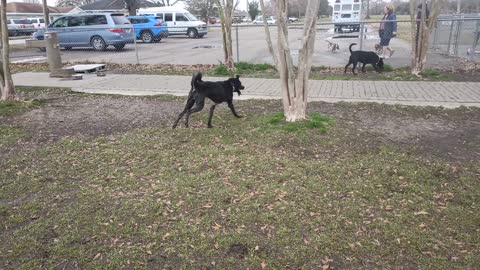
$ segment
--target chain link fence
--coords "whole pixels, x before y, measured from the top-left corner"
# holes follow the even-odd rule
[[[54,29],[58,33],[62,59],[65,63],[80,62],[131,64],[173,64],[186,65],[209,64],[221,64],[224,58],[221,26],[209,24],[208,29],[200,29],[177,26],[155,26],[147,28],[134,28],[130,26],[116,27],[86,27],[75,29]],[[478,41],[480,24],[480,16],[440,17],[432,34],[428,62],[433,66],[443,65],[447,66],[451,65],[450,60],[458,56],[473,61],[480,61]],[[360,30],[347,28],[335,32],[333,23],[320,21],[317,25],[316,42],[312,61],[314,66],[341,67],[348,61],[350,44],[355,43],[353,50],[361,50],[373,51],[380,40],[378,33],[381,21],[360,21]],[[234,24],[232,35],[235,62],[264,63],[273,63],[265,40],[264,25]],[[410,54],[412,46],[411,25],[410,20],[397,20],[397,36],[391,40],[390,47],[396,51],[386,62],[393,67],[404,67],[410,65]],[[22,48],[23,39],[14,39],[10,41],[12,46],[11,57],[12,63],[46,62],[46,53],[39,48]],[[297,58],[303,34],[303,24],[289,24],[289,40],[293,57]],[[276,50],[277,30],[276,25],[269,25],[273,44]],[[29,38],[42,39],[41,30]]]

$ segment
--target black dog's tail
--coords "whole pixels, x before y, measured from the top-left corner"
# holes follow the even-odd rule
[[[187,99],[187,103],[190,98],[191,98],[195,89],[195,83],[202,80],[202,73],[200,72],[198,72],[193,74],[191,82],[191,88]]]
[[[351,45],[350,43],[349,50],[351,54],[352,52],[352,48],[354,45],[358,45],[356,43],[352,43]]]

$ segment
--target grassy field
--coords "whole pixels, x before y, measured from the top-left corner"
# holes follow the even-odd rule
[[[411,269],[425,268],[448,269],[475,269],[480,263],[480,213],[479,209],[480,143],[479,133],[480,110],[465,108],[455,110],[362,104],[339,104],[311,103],[309,109],[316,124],[284,125],[278,113],[282,107],[278,101],[241,101],[235,105],[244,118],[236,120],[225,107],[217,109],[212,129],[206,129],[206,110],[193,116],[190,129],[170,129],[172,118],[182,108],[183,99],[167,97],[137,98],[71,94],[64,90],[20,89],[24,98],[41,98],[42,106],[0,115],[0,246],[0,269],[7,269],[124,269],[144,268],[149,269]]]

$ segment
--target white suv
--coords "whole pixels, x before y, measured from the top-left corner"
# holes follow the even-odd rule
[[[36,31],[34,27],[30,20],[26,19],[7,19],[8,32],[10,36],[27,35],[29,35]]]
[[[45,28],[45,20],[42,18],[29,18],[29,19],[32,23],[35,29],[40,29]]]

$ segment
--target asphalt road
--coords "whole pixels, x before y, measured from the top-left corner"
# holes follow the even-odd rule
[[[188,65],[199,64],[217,64],[223,62],[223,52],[220,28],[214,28],[209,31],[208,35],[200,39],[191,39],[185,36],[170,37],[163,40],[159,43],[145,44],[140,41],[136,45],[132,44],[127,45],[123,51],[115,51],[112,47],[102,52],[87,48],[75,48],[70,51],[62,50],[62,61],[85,61],[123,63],[158,64],[184,64]],[[314,66],[341,67],[345,65],[349,56],[348,46],[352,43],[359,43],[358,33],[335,35],[332,29],[320,27],[317,31],[315,48],[312,62]],[[267,48],[263,27],[239,27],[238,33],[239,39],[239,61],[255,63],[273,63]],[[395,51],[393,57],[384,62],[396,68],[410,65],[410,51],[411,47],[409,43],[399,39],[392,39],[391,46]],[[13,51],[11,55],[12,62],[38,62],[45,61],[45,53],[35,49]],[[303,32],[302,26],[291,26],[289,30],[289,39],[293,56],[297,58]],[[363,50],[373,50],[374,45],[380,41],[375,31],[367,29],[363,43]],[[447,66],[451,64],[449,58],[438,54],[431,54],[429,58],[429,66]],[[327,39],[338,43],[341,51],[334,53],[327,51]],[[272,39],[275,46],[277,34],[276,27],[270,27]],[[236,33],[235,28],[233,32],[234,52],[235,60],[237,55],[236,44]],[[359,44],[354,49],[360,49]]]

